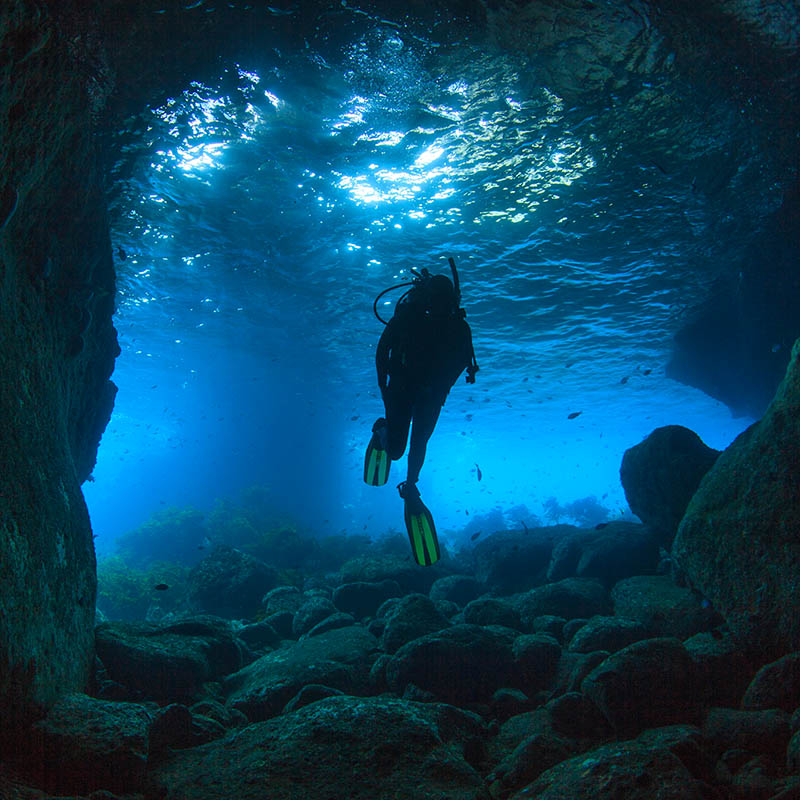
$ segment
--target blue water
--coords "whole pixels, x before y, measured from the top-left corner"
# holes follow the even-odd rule
[[[374,351],[382,326],[372,314],[372,300],[382,289],[407,278],[411,267],[447,272],[447,257],[456,258],[480,371],[475,386],[456,383],[431,441],[419,487],[441,530],[458,530],[480,514],[521,505],[540,518],[550,496],[563,505],[592,494],[616,516],[627,509],[618,474],[622,453],[659,425],[684,424],[721,449],[753,420],[733,417],[724,404],[664,377],[672,337],[717,276],[732,266],[764,216],[778,205],[775,168],[748,113],[708,82],[678,74],[666,50],[652,70],[632,70],[614,87],[581,93],[566,77],[544,72],[524,53],[459,36],[458,21],[432,28],[350,13],[347,25],[319,20],[304,49],[220,64],[216,77],[197,81],[143,116],[145,125],[120,136],[119,175],[112,198],[112,237],[118,272],[117,326],[122,350],[113,378],[120,388],[115,409],[101,444],[93,481],[83,485],[100,552],[164,507],[190,505],[203,509],[253,483],[269,486],[276,510],[307,530],[375,534],[402,527],[402,504],[392,486],[404,478],[405,463],[394,464],[389,486],[378,489],[362,484],[363,455],[373,420],[383,412],[374,381]]]

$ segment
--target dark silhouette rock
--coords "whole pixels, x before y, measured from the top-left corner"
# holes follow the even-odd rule
[[[546,580],[546,573],[554,544],[559,538],[578,529],[566,525],[531,529],[527,531],[506,531],[495,533],[478,542],[473,551],[473,568],[476,579],[495,594],[504,595],[525,591],[541,584]]]
[[[206,800],[261,800],[268,785],[270,800],[328,800],[332,797],[418,797],[423,786],[425,795],[444,800],[486,800],[481,777],[463,756],[481,730],[479,722],[468,719],[465,713],[435,704],[421,704],[390,698],[364,698],[337,696],[326,698],[286,715],[247,727],[231,736],[191,750],[178,751],[155,769],[152,777],[158,790],[171,797],[202,797]]]
[[[693,498],[682,521],[672,549],[673,557],[692,585],[708,598],[746,649],[763,662],[800,649],[800,616],[797,612],[797,576],[800,572],[800,554],[797,544],[800,533],[800,340],[795,343],[787,373],[763,419],[746,430],[722,453]]]
[[[681,642],[676,639],[660,638],[637,642],[610,656],[592,671],[582,682],[581,689],[600,709],[620,738],[634,736],[647,728],[656,727],[682,722],[691,722],[696,711],[693,691],[693,663]]]
[[[557,581],[569,577],[597,578],[608,586],[625,577],[655,572],[658,562],[659,548],[657,539],[646,526],[634,523],[618,521],[609,523],[600,529],[579,530],[562,537],[554,546],[547,574],[548,581]]]
[[[714,464],[720,452],[705,445],[697,434],[682,426],[672,425],[656,429],[639,444],[625,451],[620,470],[620,478],[630,508],[657,536],[659,542],[668,549],[689,503],[704,476]]]
[[[677,586],[669,575],[654,575],[650,576],[637,576],[622,580],[613,587],[611,595],[615,615],[640,621],[652,636],[671,636],[684,639],[697,633],[710,630],[715,625],[715,614],[707,603],[703,603],[693,592],[684,587]]]
[[[164,702],[183,702],[196,696],[203,683],[237,670],[242,665],[242,653],[232,633],[223,621],[213,621],[202,618],[159,626],[142,623],[103,623],[96,628],[96,643],[97,653],[111,679],[120,684],[133,696]]]
[[[236,632],[237,637],[241,639],[251,650],[260,650],[277,646],[281,640],[280,636],[273,626],[266,622],[259,622],[244,626]]]
[[[191,570],[188,580],[188,595],[191,606],[198,611],[232,619],[254,617],[261,607],[263,595],[276,583],[276,571],[256,558],[232,547],[218,545],[207,557]]]
[[[334,630],[294,643],[288,647],[267,654],[224,680],[223,687],[229,705],[245,714],[250,721],[261,721],[280,714],[285,706],[306,685],[319,684],[348,693],[366,693],[371,655],[377,648],[377,640],[359,625]]]
[[[407,684],[412,684],[446,702],[455,704],[488,701],[496,690],[508,685],[513,666],[512,643],[513,637],[494,629],[462,624],[420,637],[401,647],[387,667],[386,676],[391,690],[401,695]]]

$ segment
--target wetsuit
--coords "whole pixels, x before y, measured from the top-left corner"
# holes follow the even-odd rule
[[[473,363],[471,328],[458,310],[438,316],[410,303],[401,305],[384,330],[377,347],[376,360],[379,387],[384,401],[387,427],[387,452],[392,460],[400,459],[405,449],[412,420],[407,482],[416,483],[425,458],[427,443],[434,430],[441,409],[451,388],[461,373]]]

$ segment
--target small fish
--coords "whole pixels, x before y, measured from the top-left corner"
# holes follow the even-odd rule
[[[470,537],[471,541],[475,541],[482,533],[482,531],[477,531]]]
[[[521,524],[523,528],[525,533],[528,533],[529,531],[528,527],[527,526],[524,521],[520,520],[520,524]]]
[[[620,380],[620,384],[626,384],[628,381],[630,376],[625,376]]]
[[[170,588],[168,584],[164,583],[159,583],[152,588],[157,591],[164,591],[169,589]]]
[[[125,250],[120,246],[118,246],[117,256],[121,261],[125,261],[127,258],[127,254]]]
[[[602,523],[598,523],[595,527],[596,530],[601,530],[606,527],[607,527],[608,523],[606,522],[600,522]]]
[[[353,421],[355,421],[359,419],[359,415],[353,415],[355,416],[351,416],[350,420]]]
[[[569,414],[567,418],[571,420],[576,418],[581,415],[582,412],[578,411],[579,412],[573,412]]]
[[[476,467],[477,479],[480,482],[482,479],[482,473],[480,468],[476,462],[475,467]]]
[[[566,368],[571,368],[575,363],[574,361],[566,364]]]

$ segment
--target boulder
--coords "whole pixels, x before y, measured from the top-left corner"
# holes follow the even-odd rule
[[[385,580],[377,582],[370,582],[362,581],[343,584],[335,589],[333,595],[333,603],[341,611],[350,613],[358,619],[374,616],[379,606],[386,600],[393,597],[398,597],[402,594],[399,584],[393,580]]]
[[[408,684],[412,684],[446,702],[460,704],[488,701],[496,690],[508,685],[513,666],[512,636],[500,630],[473,625],[459,624],[416,639],[406,644],[397,651],[386,669],[386,679],[391,690],[401,695]]]
[[[482,597],[470,602],[463,610],[463,621],[470,624],[485,625],[498,625],[522,631],[523,626],[519,612],[510,602],[491,597]]]
[[[514,670],[513,683],[532,697],[538,692],[550,688],[555,677],[562,651],[556,639],[546,634],[520,635],[514,641],[512,650],[514,658]]]
[[[797,598],[800,591],[800,339],[794,345],[786,375],[764,417],[745,431],[722,453],[697,490],[680,525],[671,553],[689,581],[711,601],[744,647],[763,661],[800,650],[800,616],[797,612]]]
[[[657,428],[640,443],[624,453],[620,470],[620,477],[630,509],[654,532],[662,546],[669,547],[690,501],[704,476],[714,464],[720,452],[705,445],[696,433],[682,426],[673,425]]]
[[[713,751],[719,755],[728,750],[740,750],[770,756],[779,764],[784,760],[787,746],[791,737],[790,716],[786,712],[775,709],[763,711],[749,711],[724,708],[712,708],[707,711],[702,727],[703,735]]]
[[[320,595],[312,595],[299,607],[294,616],[292,627],[293,636],[297,638],[307,633],[316,625],[338,611],[330,599]]]
[[[598,744],[612,736],[612,730],[608,722],[603,714],[586,694],[579,692],[568,692],[546,703],[545,708],[550,717],[553,730],[562,736],[570,740],[582,742],[589,741]]]
[[[193,568],[188,577],[188,598],[192,608],[198,611],[232,619],[255,617],[261,608],[263,595],[276,584],[276,571],[258,559],[234,548],[224,545],[217,545],[208,556]]]
[[[290,585],[282,585],[274,588],[265,594],[262,600],[262,613],[265,619],[276,614],[288,612],[293,616],[307,598],[303,594],[296,586]]]
[[[266,720],[281,713],[286,704],[307,684],[319,684],[348,693],[366,693],[371,656],[377,649],[378,641],[361,626],[349,626],[308,638],[267,654],[224,680],[223,689],[229,705],[245,714],[251,722]]]
[[[477,579],[470,575],[450,575],[438,579],[434,582],[429,593],[430,598],[435,602],[442,601],[448,601],[462,607],[479,596],[483,590]]]
[[[668,747],[631,741],[608,744],[565,760],[547,770],[520,792],[512,795],[511,800],[528,800],[533,797],[542,800],[638,800],[705,800],[709,797],[707,786],[693,776],[690,771]]]
[[[746,690],[741,703],[741,708],[750,710],[781,709],[790,713],[800,708],[800,653],[792,653],[764,666],[759,670]]]
[[[226,621],[205,617],[158,626],[145,623],[129,623],[117,622],[103,623],[96,628],[96,651],[109,677],[125,688],[129,695],[138,699],[151,699],[161,703],[182,702],[193,698],[205,682],[235,671],[242,666],[242,653]]]
[[[635,736],[647,728],[687,722],[691,722],[696,711],[693,693],[693,664],[682,643],[678,639],[660,638],[637,642],[610,656],[592,671],[582,682],[581,689],[599,708],[620,738]]]
[[[367,556],[354,558],[346,562],[339,570],[341,584],[360,582],[376,583],[388,580],[396,582],[400,587],[402,594],[413,592],[427,594],[434,582],[445,574],[442,562],[421,570],[406,556],[388,554],[380,556]]]
[[[518,790],[530,783],[546,770],[570,757],[575,752],[569,741],[552,730],[533,733],[518,744],[497,766],[489,777],[493,796],[506,796],[511,792]]]
[[[697,696],[705,706],[717,706],[738,707],[754,671],[747,658],[740,652],[734,639],[729,633],[722,633],[717,629],[713,632],[699,633],[685,640],[684,644],[695,666],[695,679]]]
[[[567,525],[560,525],[541,528],[533,528],[526,531],[504,531],[492,534],[477,544],[472,553],[474,574],[477,580],[486,586],[493,594],[505,595],[526,591],[544,582],[554,543],[564,536],[579,529]]]
[[[53,706],[46,718],[35,724],[28,752],[31,762],[40,768],[43,785],[61,793],[87,794],[96,790],[130,793],[142,789],[148,754],[151,714],[143,706],[133,703],[103,701],[80,694],[71,694],[63,697]]]
[[[688,588],[677,586],[669,575],[633,576],[618,582],[610,591],[615,615],[640,621],[653,636],[669,636],[684,639],[697,633],[710,630],[716,621],[713,610]]]
[[[406,643],[425,635],[442,629],[448,626],[449,622],[436,607],[429,597],[419,594],[412,594],[406,596],[394,603],[386,618],[386,623],[381,640],[381,646],[387,653],[393,653]]]
[[[332,696],[271,720],[254,724],[225,738],[190,750],[177,751],[151,773],[157,795],[175,798],[201,797],[205,800],[263,800],[267,786],[270,800],[329,800],[334,797],[365,798],[435,797],[439,800],[488,800],[480,774],[464,758],[483,731],[479,721],[463,712],[436,704],[422,704],[390,698],[361,698],[346,696]]]
[[[547,573],[548,581],[556,581],[569,577],[597,578],[608,586],[625,577],[652,573],[656,571],[659,555],[659,545],[657,539],[646,526],[629,522],[617,521],[604,524],[600,528],[576,531],[558,540],[553,549]]]
[[[338,612],[326,617],[307,632],[304,636],[311,637],[316,636],[331,630],[350,626],[356,624],[354,617],[349,614]]]
[[[642,622],[621,617],[594,616],[575,632],[568,644],[568,648],[571,652],[588,653],[600,650],[604,650],[613,653],[629,645],[648,637],[649,633],[648,629]]]
[[[522,618],[523,624],[531,630],[534,618],[544,615],[559,616],[568,619],[587,618],[608,613],[611,606],[610,599],[607,591],[598,580],[584,578],[568,578],[563,580],[546,584],[514,597],[513,601]]]

